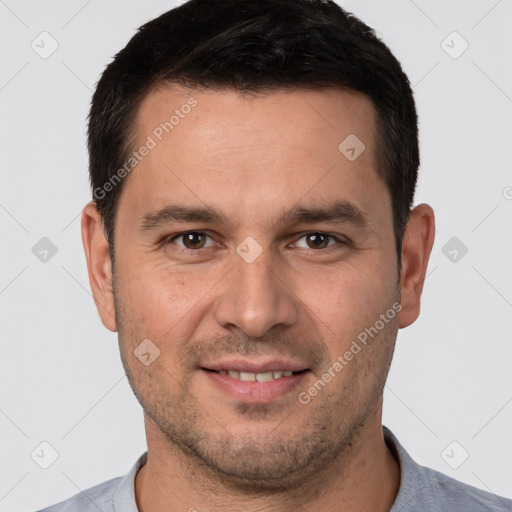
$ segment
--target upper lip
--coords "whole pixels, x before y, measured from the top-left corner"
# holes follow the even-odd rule
[[[226,359],[202,365],[202,368],[215,371],[230,370],[252,373],[263,373],[275,371],[289,371],[298,372],[308,369],[306,365],[297,362],[275,359],[270,361],[262,362],[249,361],[244,359]]]

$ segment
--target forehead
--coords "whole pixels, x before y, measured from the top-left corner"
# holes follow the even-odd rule
[[[252,211],[264,212],[263,204],[278,205],[280,211],[300,201],[310,204],[329,201],[337,198],[350,199],[364,211],[371,206],[371,197],[388,193],[376,170],[376,149],[375,110],[371,101],[361,94],[339,89],[279,91],[263,94],[245,95],[233,90],[195,90],[175,86],[152,89],[140,104],[135,121],[135,150],[144,146],[151,147],[140,160],[130,175],[120,202],[128,202],[140,212],[163,206],[168,202],[183,202],[213,206],[241,216]]]
[[[347,90],[329,88],[320,90],[277,90],[263,94],[243,94],[234,90],[197,90],[171,86],[151,89],[140,104],[135,121],[135,130],[139,139],[150,133],[160,142],[172,143],[171,136],[177,143],[191,142],[190,135],[209,139],[208,151],[226,150],[225,137],[236,136],[249,142],[253,139],[259,143],[272,141],[277,144],[287,144],[300,143],[301,147],[316,150],[320,145],[329,146],[334,155],[338,157],[338,145],[347,135],[358,134],[368,146],[373,146],[375,119],[375,109],[370,99],[363,94]]]

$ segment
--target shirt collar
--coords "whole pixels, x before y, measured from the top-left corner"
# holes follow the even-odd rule
[[[129,473],[122,478],[115,493],[113,500],[113,508],[114,512],[139,512],[136,504],[135,489],[135,478],[137,473],[147,461],[147,451],[141,455],[133,466]]]
[[[429,489],[436,474],[434,471],[428,471],[422,466],[415,462],[399,442],[393,433],[387,427],[383,426],[383,432],[385,441],[388,447],[398,460],[400,468],[400,483],[399,490],[390,512],[398,512],[415,510],[415,505],[420,504],[425,507],[425,492]]]

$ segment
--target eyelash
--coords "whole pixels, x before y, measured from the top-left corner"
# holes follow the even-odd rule
[[[324,235],[337,242],[336,244],[328,245],[327,247],[318,249],[310,248],[305,248],[307,251],[316,252],[324,251],[332,248],[336,246],[341,246],[348,245],[349,242],[341,239],[334,235],[320,231],[310,231],[302,234],[297,240],[297,241],[310,235]],[[172,244],[176,245],[174,241],[187,235],[192,234],[198,234],[213,239],[210,235],[203,231],[187,231],[166,237],[162,242],[166,246]],[[195,253],[203,249],[208,249],[215,246],[203,247],[196,249],[192,249],[177,245],[179,251]]]

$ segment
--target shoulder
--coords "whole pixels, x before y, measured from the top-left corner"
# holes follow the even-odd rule
[[[66,500],[38,511],[39,512],[137,512],[137,508],[134,488],[135,482],[135,477],[139,469],[146,463],[147,457],[147,452],[144,452],[138,459],[127,474],[121,477],[117,477],[99,484],[88,489],[80,492]]]
[[[422,468],[426,476],[430,481],[430,495],[432,502],[443,510],[449,510],[455,512],[512,512],[512,500],[497,495],[460,482],[446,475],[428,468]]]
[[[61,502],[41,510],[38,512],[108,512],[114,511],[113,504],[113,498],[118,487],[122,477],[117,477],[80,492],[69,498]]]
[[[386,443],[399,462],[401,473],[401,478],[399,490],[391,512],[407,512],[411,511],[420,512],[512,512],[512,500],[505,498],[463,483],[435,470],[416,463],[388,428],[382,427]]]

